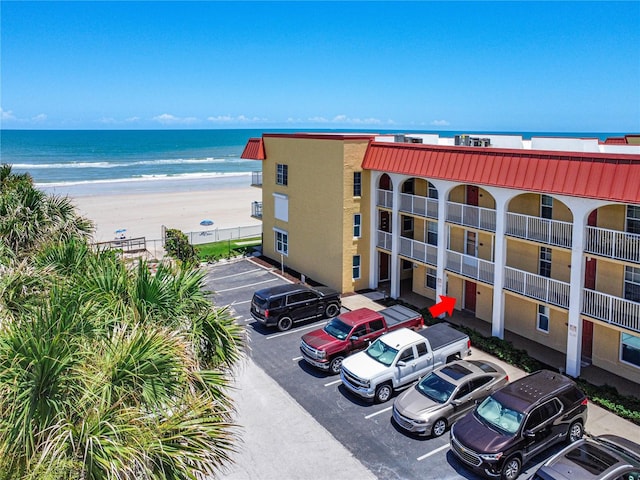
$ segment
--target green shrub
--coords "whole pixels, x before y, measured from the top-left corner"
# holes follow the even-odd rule
[[[198,263],[199,260],[194,248],[189,242],[187,236],[181,231],[177,229],[167,229],[165,241],[165,249],[170,256],[183,262],[190,265]]]

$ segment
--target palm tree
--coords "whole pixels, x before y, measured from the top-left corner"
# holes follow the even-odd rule
[[[153,276],[144,260],[130,266],[112,251],[95,251],[85,242],[90,222],[77,216],[69,201],[48,197],[34,189],[29,177],[15,178],[4,165],[0,170],[0,424],[0,479],[109,479],[114,478],[187,479],[216,474],[234,449],[237,431],[232,422],[233,405],[227,394],[231,367],[243,353],[244,331],[235,323],[228,310],[215,308],[206,297],[203,273],[186,266],[161,265]],[[17,224],[27,218],[34,223],[26,226]]]

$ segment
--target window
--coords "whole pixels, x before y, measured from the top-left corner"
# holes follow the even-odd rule
[[[288,255],[288,233],[280,230],[275,230],[275,248],[276,252],[286,255]]]
[[[544,305],[538,304],[537,325],[537,329],[546,333],[549,333],[549,307]]]
[[[312,292],[299,292],[301,293],[296,293],[289,296],[287,300],[288,305],[299,303],[303,303],[312,300],[316,298],[316,295]]]
[[[547,278],[551,278],[551,268],[552,252],[551,248],[545,247],[540,247],[539,262],[539,275]]]
[[[438,198],[438,192],[434,185],[429,182],[428,185],[428,198],[435,199],[437,200]]]
[[[416,345],[416,348],[418,356],[419,357],[426,355],[428,353],[428,349],[426,345],[426,343],[420,343]]]
[[[413,268],[413,262],[409,261],[405,259],[402,259],[402,269],[403,271],[410,270]]]
[[[276,219],[288,222],[288,195],[277,193],[273,193],[274,201],[274,215]]]
[[[625,333],[621,333],[621,360],[634,365],[640,368],[640,337],[630,334]]]
[[[625,269],[624,296],[625,300],[630,300],[636,302],[640,302],[640,268],[626,266]]]
[[[362,194],[362,173],[360,172],[354,172],[353,177],[353,196],[356,197],[360,197]]]
[[[470,383],[468,382],[467,382],[462,385],[461,385],[459,389],[455,395],[454,399],[460,399],[469,394],[471,391]]]
[[[367,324],[359,326],[354,332],[353,335],[357,337],[361,337],[365,335],[366,335],[367,331],[366,330],[366,325]]]
[[[427,243],[430,245],[437,246],[438,242],[437,243],[438,237],[438,224],[435,222],[427,222],[428,231],[427,234]]]
[[[284,164],[277,164],[276,167],[276,184],[281,185],[288,185],[288,165]]]
[[[548,219],[552,219],[553,201],[553,197],[546,195],[541,195],[541,201],[540,214],[542,218]]]
[[[492,377],[486,376],[484,377],[476,378],[470,382],[471,384],[471,390],[474,391],[480,388],[489,383],[492,379]]]
[[[426,280],[425,285],[427,288],[436,289],[436,285],[437,271],[434,269],[427,267],[426,270]]]
[[[412,347],[405,349],[401,354],[398,361],[402,361],[407,362],[413,360],[414,358],[413,348]]]
[[[361,236],[361,214],[354,214],[353,232],[353,236],[356,238],[360,238]]]
[[[352,273],[352,278],[355,279],[359,279],[361,274],[360,269],[360,264],[361,260],[360,255],[355,255],[353,256],[352,265],[353,266]]]
[[[402,185],[402,193],[409,194],[414,194],[414,179],[407,179]]]
[[[371,332],[375,332],[383,329],[384,325],[383,320],[379,319],[378,320],[374,320],[370,322],[369,327]]]
[[[477,257],[477,237],[476,232],[470,231],[465,231],[466,238],[465,249],[465,254],[473,257]]]
[[[640,206],[627,205],[626,224],[626,229],[627,233],[631,233],[640,234]]]
[[[403,230],[405,232],[409,231],[413,231],[414,227],[414,218],[410,216],[402,216]]]

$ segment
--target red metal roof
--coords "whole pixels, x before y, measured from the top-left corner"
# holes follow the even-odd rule
[[[606,139],[603,143],[608,145],[613,144],[622,144],[626,145],[628,140],[624,137],[610,137]]]
[[[264,148],[264,144],[262,138],[254,138],[249,139],[240,157],[244,159],[263,160],[267,159],[266,158]]]
[[[367,169],[427,178],[449,180],[464,183],[503,187],[543,193],[567,195],[639,204],[640,200],[640,155],[550,151],[440,146],[416,144],[372,142],[366,151],[362,167]]]

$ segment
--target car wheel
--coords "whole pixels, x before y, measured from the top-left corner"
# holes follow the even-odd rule
[[[572,443],[582,438],[584,432],[583,429],[582,422],[576,421],[570,425],[568,432],[567,439],[567,443]]]
[[[378,403],[382,403],[386,402],[390,398],[392,394],[392,390],[391,386],[387,384],[382,385],[378,386],[375,392],[375,399]]]
[[[442,435],[446,430],[447,426],[447,421],[443,418],[442,418],[435,421],[432,428],[432,436],[434,437],[438,437]]]
[[[521,462],[519,458],[514,456],[508,459],[503,466],[501,478],[504,480],[515,480],[519,476],[521,469]]]
[[[293,323],[292,319],[289,317],[284,317],[280,318],[277,324],[277,327],[279,331],[286,331],[290,329]]]
[[[339,374],[344,357],[340,356],[336,357],[331,361],[329,369],[332,374]]]
[[[328,318],[332,318],[338,315],[340,311],[340,308],[338,304],[332,303],[327,306],[325,312],[325,316]]]

